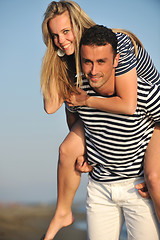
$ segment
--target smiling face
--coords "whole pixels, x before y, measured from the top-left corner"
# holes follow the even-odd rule
[[[108,44],[104,46],[81,45],[81,59],[82,69],[86,77],[89,81],[91,87],[92,87],[98,92],[102,94],[113,94],[114,90],[115,68],[118,64],[119,55],[118,55],[114,58],[112,47],[110,44]]]
[[[65,11],[63,14],[59,15],[56,16],[49,21],[49,26],[50,32],[53,38],[54,42],[56,46],[64,51],[66,55],[72,55],[74,52],[74,46],[75,38],[72,27],[68,11]]]

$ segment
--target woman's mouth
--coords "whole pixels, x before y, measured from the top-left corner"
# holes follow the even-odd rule
[[[67,50],[71,44],[69,44],[71,43],[67,44],[63,46],[62,47],[63,50]]]

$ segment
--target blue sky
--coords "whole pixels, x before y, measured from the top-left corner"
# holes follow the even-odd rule
[[[0,96],[1,116],[0,121],[1,125],[0,144],[1,149],[0,154],[0,202],[25,202],[29,203],[36,202],[50,202],[56,200],[57,161],[58,157],[58,147],[65,137],[68,131],[65,119],[64,106],[53,115],[47,115],[43,109],[43,102],[39,84],[40,80],[40,71],[42,59],[45,51],[45,46],[42,40],[41,25],[43,19],[43,15],[50,1],[46,0],[0,0],[0,72],[1,92]],[[95,22],[110,27],[117,27],[127,29],[135,33],[140,39],[151,56],[156,67],[160,71],[160,0],[136,0],[132,1],[126,0],[116,0],[112,1],[104,0],[97,1],[93,0],[78,0],[76,1]],[[76,199],[80,199],[84,201],[86,188],[87,176],[83,175],[80,189],[76,195]]]

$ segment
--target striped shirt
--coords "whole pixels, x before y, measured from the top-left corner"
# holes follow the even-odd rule
[[[145,150],[154,130],[154,123],[160,121],[160,90],[159,86],[150,83],[142,79],[138,79],[138,89],[137,108],[134,115],[125,115],[108,113],[96,109],[83,106],[77,108],[78,113],[84,124],[85,134],[86,139],[87,157],[89,163],[94,166],[93,170],[90,174],[94,180],[108,182],[126,179],[141,176],[143,173],[143,162]],[[89,82],[85,78],[83,88],[91,96],[101,97],[92,89],[88,83]]]
[[[145,49],[140,46],[137,46],[138,50],[138,53],[136,57],[133,44],[128,36],[124,34],[120,33],[116,33],[116,34],[118,41],[117,51],[120,55],[120,56],[117,68],[116,66],[116,71],[115,75],[118,76],[122,75],[122,74],[126,73],[135,67],[136,67],[138,77],[141,77],[153,83],[158,83],[160,80],[160,75],[154,65],[149,55]]]
[[[136,67],[138,79],[138,87],[137,110],[133,116],[107,113],[96,109],[85,107],[67,107],[72,112],[77,111],[80,117],[84,123],[88,161],[94,168],[90,175],[94,180],[108,182],[122,180],[143,175],[143,163],[145,150],[154,130],[154,123],[160,121],[160,94],[159,89],[160,79],[160,75],[156,69],[149,55],[144,48],[138,45],[138,53],[136,58],[135,54],[134,47],[130,39],[127,35],[120,33],[116,33],[118,41],[117,51],[120,55],[118,66],[116,68],[116,77],[126,73],[135,67]],[[82,88],[86,91],[88,95],[102,97],[92,90],[88,84],[88,80],[84,80]]]

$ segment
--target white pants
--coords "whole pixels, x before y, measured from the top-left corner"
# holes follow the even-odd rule
[[[110,184],[97,182],[89,177],[89,182],[87,188],[87,214],[88,234],[89,240],[118,240],[122,226],[125,220],[127,231],[128,236],[128,240],[160,240],[160,224],[159,224],[153,208],[152,201],[147,199],[143,199],[135,188],[135,185],[138,183],[143,182],[143,179],[133,179]]]

